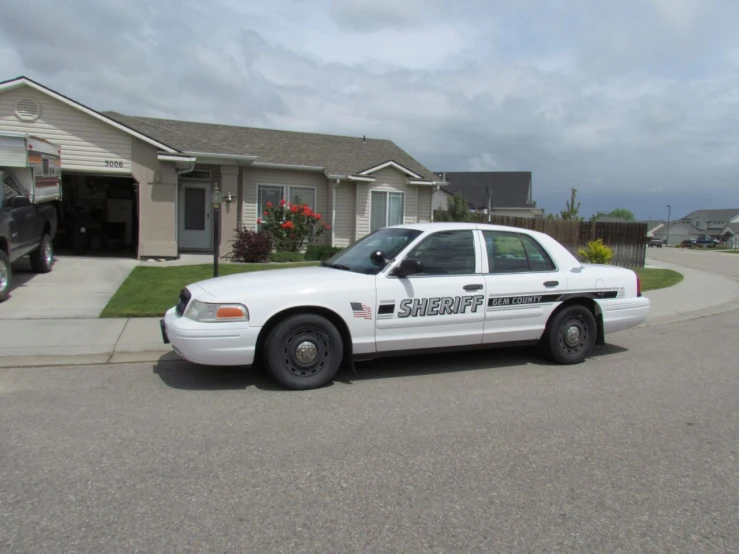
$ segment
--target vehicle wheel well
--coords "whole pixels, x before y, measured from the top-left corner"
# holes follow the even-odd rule
[[[555,315],[570,306],[577,305],[583,306],[590,310],[594,317],[597,325],[596,345],[605,345],[604,327],[602,311],[597,302],[591,298],[585,297],[575,297],[564,302],[552,312],[547,323],[547,332],[549,329],[549,324],[553,319]]]
[[[9,253],[8,247],[5,239],[3,238],[1,239],[0,240],[0,250],[1,250],[7,254]]]
[[[47,220],[44,224],[42,234],[42,238],[44,234],[48,234],[51,235],[51,222]]]
[[[273,315],[264,325],[258,335],[255,350],[255,364],[260,362],[264,344],[271,331],[282,321],[289,317],[300,314],[313,314],[325,317],[328,320],[335,325],[341,336],[343,344],[343,349],[342,366],[348,361],[350,361],[352,356],[352,341],[351,334],[347,325],[343,318],[333,311],[329,309],[317,306],[302,306],[284,310]]]

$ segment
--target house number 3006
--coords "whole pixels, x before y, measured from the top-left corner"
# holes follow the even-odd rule
[[[122,161],[114,160],[105,160],[105,167],[108,167],[123,168],[124,165]]]

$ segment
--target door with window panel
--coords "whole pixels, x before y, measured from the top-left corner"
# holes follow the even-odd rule
[[[558,299],[567,287],[566,275],[562,275],[544,248],[534,239],[527,234],[501,231],[481,231],[484,249],[487,255],[488,269],[485,276],[487,295],[483,342],[490,343],[539,339],[552,312],[559,303]]]
[[[179,238],[178,243],[181,248],[202,250],[212,248],[211,190],[211,183],[201,182],[189,182],[182,180],[180,187],[179,210]]]

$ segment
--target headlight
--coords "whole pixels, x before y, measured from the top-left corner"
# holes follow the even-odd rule
[[[184,316],[190,319],[201,322],[249,321],[249,313],[247,308],[240,304],[231,304],[207,303],[193,299],[188,306]]]

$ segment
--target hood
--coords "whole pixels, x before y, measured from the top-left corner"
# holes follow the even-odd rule
[[[305,289],[316,290],[333,290],[339,285],[347,287],[347,283],[374,282],[375,276],[323,267],[309,266],[248,272],[208,279],[188,286],[192,290],[195,285],[199,287],[208,294],[215,297],[230,296],[246,292],[253,293],[284,292],[309,292]]]

